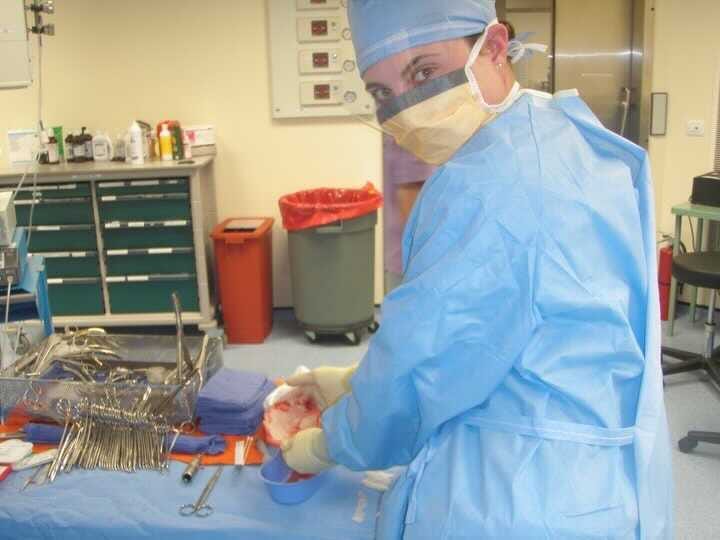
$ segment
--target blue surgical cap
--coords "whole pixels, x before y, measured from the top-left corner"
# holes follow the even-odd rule
[[[495,0],[349,0],[348,11],[360,71],[364,73],[371,66],[382,60],[407,49],[435,42],[465,37],[483,32],[488,24],[496,18]]]

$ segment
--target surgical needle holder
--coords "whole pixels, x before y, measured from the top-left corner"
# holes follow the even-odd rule
[[[208,517],[214,512],[214,508],[206,503],[220,477],[223,471],[223,467],[219,466],[203,490],[197,501],[193,504],[185,504],[179,508],[179,514],[185,517],[194,516],[203,518]]]

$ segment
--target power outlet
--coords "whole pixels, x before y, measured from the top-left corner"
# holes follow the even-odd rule
[[[705,128],[704,121],[698,120],[691,120],[687,122],[687,135],[690,136],[699,137],[704,136],[705,132]]]

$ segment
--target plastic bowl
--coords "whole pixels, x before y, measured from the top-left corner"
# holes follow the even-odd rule
[[[294,471],[285,463],[281,452],[277,452],[274,456],[261,467],[260,474],[267,488],[272,499],[279,504],[288,505],[294,505],[299,504],[308,500],[316,493],[323,483],[325,479],[325,474],[323,473],[304,480],[300,480],[292,483],[287,482]]]

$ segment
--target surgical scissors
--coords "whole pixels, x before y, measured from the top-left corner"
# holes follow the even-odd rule
[[[207,504],[207,501],[223,471],[223,467],[219,466],[203,490],[199,498],[194,504],[186,504],[180,507],[179,510],[180,515],[186,517],[193,515],[202,518],[209,517],[214,511],[213,507]]]

